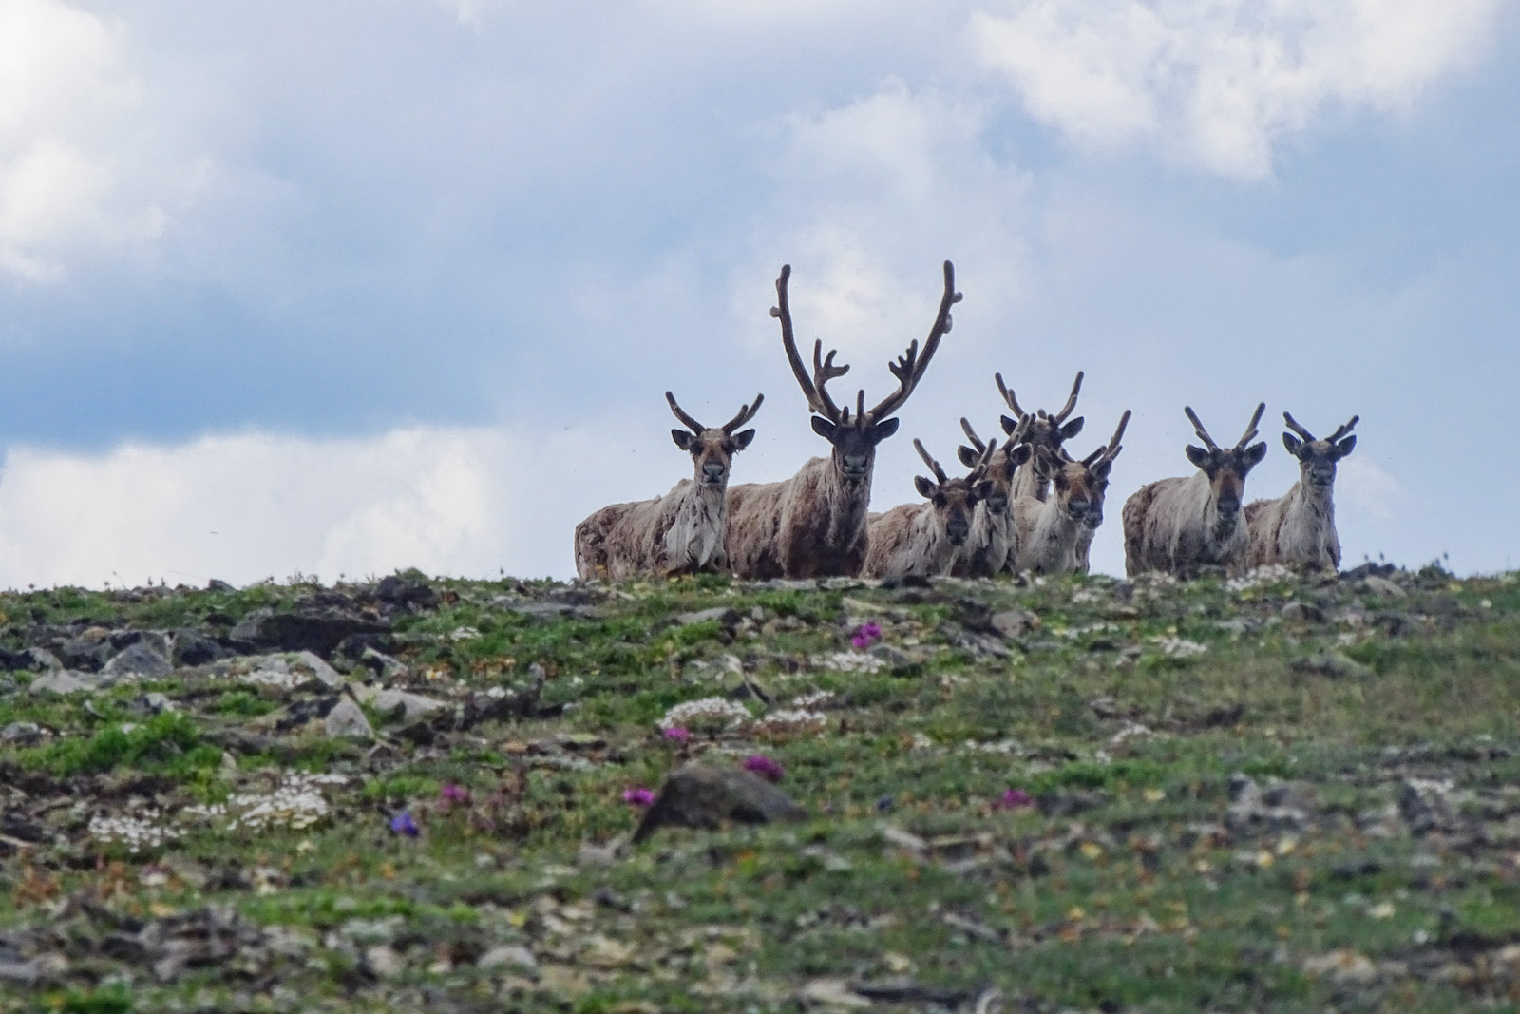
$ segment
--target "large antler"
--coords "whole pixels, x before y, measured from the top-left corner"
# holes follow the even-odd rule
[[[1335,443],[1352,430],[1356,425],[1359,420],[1359,415],[1354,415],[1349,422],[1338,428],[1325,440],[1331,443]]]
[[[968,418],[962,417],[960,420],[960,424],[970,443],[978,455],[985,453],[986,447],[969,422]]]
[[[1087,458],[1083,459],[1083,464],[1089,467],[1093,466],[1104,460],[1112,460],[1122,450],[1120,442],[1130,420],[1131,414],[1130,410],[1125,410],[1108,444],[1093,451]]]
[[[700,435],[705,429],[702,425],[678,405],[672,392],[667,391],[665,395],[672,411],[679,421],[695,433]]]
[[[1259,404],[1252,417],[1244,434],[1235,446],[1236,451],[1243,448],[1259,434],[1258,426],[1265,409],[1265,402]]]
[[[962,299],[962,294],[955,292],[953,263],[947,259],[943,264],[944,288],[937,316],[920,354],[920,344],[915,340],[896,362],[889,364],[889,369],[899,380],[899,390],[890,395],[868,412],[859,412],[856,423],[863,428],[894,414],[913,392],[938,348],[942,337],[952,329],[951,307]],[[863,390],[857,404],[863,409]]]
[[[841,421],[843,413],[826,393],[827,382],[848,372],[849,366],[834,366],[833,361],[836,351],[831,350],[825,358],[822,354],[822,340],[816,340],[813,355],[813,378],[809,378],[806,367],[796,347],[789,309],[788,290],[790,268],[789,264],[783,266],[776,282],[779,305],[770,309],[771,315],[779,319],[785,348],[790,366],[807,400],[810,411],[820,414],[837,424]]]
[[[949,482],[949,478],[942,467],[925,449],[919,438],[914,438],[914,446],[928,467],[935,476],[939,484],[943,486]]]
[[[758,393],[753,403],[742,406],[739,412],[727,423],[722,428],[724,433],[731,434],[734,430],[750,421],[758,411],[762,404],[764,397],[763,393]]]
[[[1084,376],[1084,372],[1078,371],[1075,376],[1074,384],[1065,406],[1051,417],[1053,423],[1058,425],[1064,422],[1074,409]]]
[[[1206,448],[1212,452],[1220,449],[1208,433],[1196,414],[1190,407],[1185,407],[1185,414],[1193,426],[1197,435],[1204,443]]]
[[[1295,432],[1306,442],[1313,442],[1316,438],[1308,430],[1303,427],[1293,418],[1289,412],[1285,411],[1283,413],[1285,422],[1285,426]]]

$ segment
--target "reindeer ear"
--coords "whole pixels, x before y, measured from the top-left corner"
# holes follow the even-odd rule
[[[963,445],[958,447],[957,452],[958,459],[963,466],[969,468],[974,467],[980,458],[976,451],[972,448]]]
[[[895,433],[901,424],[899,419],[893,417],[874,424],[868,432],[869,438],[873,444],[878,443]]]
[[[1209,452],[1202,448],[1189,444],[1186,448],[1187,459],[1198,468],[1203,469],[1207,468],[1210,462],[1210,456]]]
[[[1284,432],[1282,435],[1283,444],[1287,451],[1297,458],[1303,445],[1300,440],[1290,433]]]
[[[914,476],[915,486],[921,496],[928,498],[932,498],[937,489],[936,485],[930,480],[922,476]]]
[[[1111,462],[1107,460],[1102,460],[1093,466],[1090,471],[1092,475],[1097,481],[1102,482],[1109,476],[1111,469]]]
[[[834,439],[836,431],[836,426],[828,420],[820,416],[815,415],[810,418],[812,428],[816,433],[832,443]]]
[[[1033,455],[1033,446],[1028,444],[1021,444],[1008,450],[1007,455],[1010,467],[1010,476],[1014,469],[1027,463]]]
[[[747,448],[753,440],[755,433],[755,429],[746,429],[733,434],[732,437],[736,450],[741,450]]]
[[[1241,454],[1243,471],[1247,471],[1261,462],[1266,455],[1267,447],[1266,442],[1260,442],[1245,449]]]
[[[1078,417],[1069,421],[1063,426],[1059,428],[1059,433],[1062,441],[1068,440],[1080,433],[1084,425],[1085,421],[1085,417]]]
[[[672,429],[671,431],[674,442],[681,450],[690,450],[694,435],[688,431],[680,429]]]
[[[1356,445],[1357,438],[1354,434],[1345,438],[1336,444],[1334,450],[1334,455],[1337,460],[1350,454]]]
[[[989,480],[982,480],[975,484],[972,489],[973,499],[973,506],[975,501],[983,501],[988,500],[992,497],[996,490],[994,483]]]
[[[1000,417],[1000,424],[1007,435],[1012,435],[1017,428],[1018,422],[1005,414]]]

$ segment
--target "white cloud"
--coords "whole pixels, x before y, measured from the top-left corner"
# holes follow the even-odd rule
[[[1390,112],[1405,107],[1440,77],[1467,65],[1484,48],[1498,8],[1497,0],[1226,0],[1209,4],[1187,0],[1021,0],[1010,14],[976,13],[971,32],[982,62],[1010,79],[1033,116],[1059,127],[1084,146],[1106,150],[1149,138],[1170,155],[1225,176],[1249,180],[1271,174],[1274,144],[1285,134],[1304,128],[1328,105]]]
[[[503,0],[432,0],[436,5],[451,14],[465,27],[477,32],[484,28],[487,15],[503,4]]]
[[[102,19],[57,0],[0,0],[0,272],[33,282],[58,279],[72,252],[130,247],[157,236],[164,229],[164,213],[157,201],[120,187],[123,163],[140,157],[140,144],[133,134],[144,91],[141,82],[125,65],[123,33]]]
[[[1366,457],[1350,456],[1338,465],[1337,493],[1349,505],[1373,518],[1387,520],[1393,517],[1393,502],[1403,490],[1397,478]]]

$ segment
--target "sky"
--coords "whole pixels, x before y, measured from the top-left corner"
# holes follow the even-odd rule
[[[1520,9],[1491,0],[874,0],[636,0],[615,4],[505,0],[267,0],[255,6],[203,0],[0,0],[0,587],[378,576],[406,566],[458,576],[573,577],[573,526],[603,504],[657,496],[691,473],[662,392],[712,426],[764,391],[755,444],[735,458],[734,482],[781,480],[821,452],[769,313],[778,269],[788,262],[798,339],[823,338],[854,369],[837,385],[879,400],[893,385],[885,364],[931,327],[944,258],[957,264],[956,323],[877,460],[873,507],[915,501],[913,436],[950,462],[965,414],[985,436],[997,433],[999,370],[1026,406],[1058,407],[1083,369],[1081,455],[1134,411],[1093,555],[1095,570],[1123,574],[1119,505],[1143,483],[1189,472],[1187,404],[1229,445],[1262,400],[1269,456],[1247,479],[1248,498],[1281,496],[1298,475],[1278,436],[1283,409],[1319,435],[1359,414],[1357,450],[1343,462],[1335,493],[1344,559],[1437,560],[1464,574],[1520,567],[1520,468],[1506,437],[1520,420],[1511,390],[1520,366]]]

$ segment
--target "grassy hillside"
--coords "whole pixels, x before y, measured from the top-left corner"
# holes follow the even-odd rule
[[[1320,583],[1271,574],[1233,583],[1076,580],[742,585],[722,578],[610,587],[393,578],[378,586],[263,585],[241,590],[50,591],[0,597],[7,675],[0,675],[0,1010],[799,1011],[828,1010],[1101,1011],[1520,1010],[1520,589],[1515,576],[1458,581],[1431,567]],[[645,790],[689,760],[728,770],[759,754],[807,819],[761,826],[667,827],[630,846]],[[331,735],[358,708],[374,737]],[[665,723],[672,707],[718,697]]]

